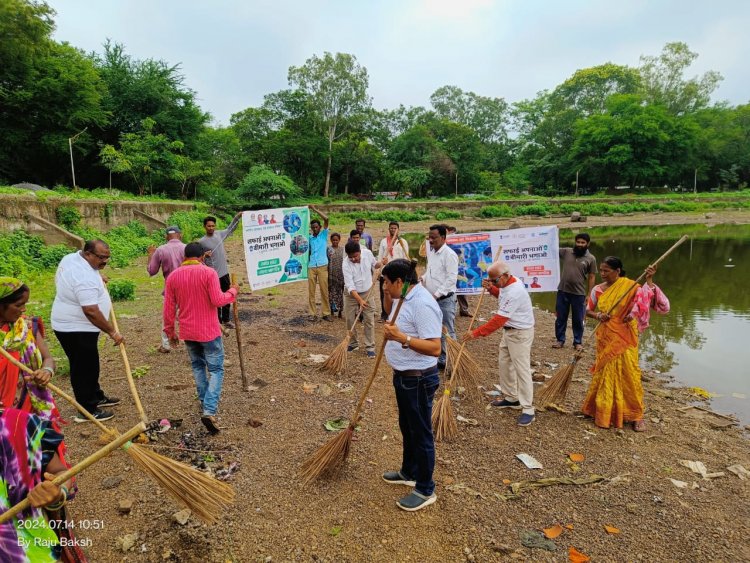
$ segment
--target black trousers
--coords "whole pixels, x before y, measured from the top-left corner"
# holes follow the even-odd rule
[[[224,306],[217,309],[220,323],[226,323],[230,321],[230,304]],[[219,278],[221,290],[225,292],[229,290],[231,285],[230,275],[228,274]]]
[[[98,404],[105,396],[99,385],[100,367],[98,349],[99,332],[54,332],[69,361],[70,367],[70,380],[76,400],[90,413],[94,413],[98,408]]]
[[[387,320],[389,315],[385,310],[384,305],[384,291],[383,287],[384,283],[384,278],[380,275],[379,282],[379,291],[381,307],[381,320]]]

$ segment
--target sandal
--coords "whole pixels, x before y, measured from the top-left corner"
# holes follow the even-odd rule
[[[633,424],[633,430],[636,432],[643,432],[647,430],[645,420],[641,419],[640,420],[634,421]]]
[[[564,342],[559,342],[559,341],[557,342],[551,346],[551,348],[556,349],[562,349],[564,346]]]

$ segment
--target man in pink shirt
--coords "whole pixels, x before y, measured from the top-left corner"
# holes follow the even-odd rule
[[[170,273],[178,268],[183,263],[185,245],[181,240],[181,229],[177,226],[168,226],[166,232],[166,243],[156,248],[152,246],[148,248],[148,254],[149,258],[147,268],[149,275],[153,277],[161,268],[165,281]],[[157,350],[162,353],[169,353],[171,350],[169,339],[164,331],[162,331],[162,341],[161,345]]]
[[[234,283],[227,292],[222,292],[217,272],[204,264],[205,250],[200,243],[194,242],[185,246],[185,259],[181,266],[172,272],[166,280],[164,308],[163,312],[164,330],[173,345],[178,344],[180,338],[184,341],[190,357],[198,395],[202,408],[201,421],[211,434],[219,432],[216,417],[222,387],[224,371],[224,351],[221,328],[216,312],[216,308],[233,303],[240,287]],[[179,337],[175,329],[175,315],[179,321]]]

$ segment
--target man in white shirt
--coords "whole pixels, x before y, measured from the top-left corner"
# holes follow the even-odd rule
[[[382,265],[376,260],[372,252],[358,242],[350,240],[345,246],[345,252],[347,256],[342,265],[344,281],[344,313],[347,325],[353,332],[347,351],[351,352],[359,349],[356,324],[357,317],[361,311],[364,322],[364,342],[368,358],[375,359],[374,327],[375,303],[375,296],[370,290],[373,284],[373,272]]]
[[[456,302],[455,290],[457,281],[459,260],[456,254],[446,243],[447,230],[445,225],[432,225],[429,232],[429,241],[432,251],[428,255],[427,267],[421,283],[436,300],[443,316],[442,322],[448,333],[452,338],[456,339],[454,324],[455,320]],[[446,337],[444,333],[441,337],[441,352],[438,362],[438,369],[444,369],[446,361]]]
[[[532,423],[535,417],[533,403],[533,384],[530,363],[531,348],[534,336],[534,326],[535,322],[531,300],[527,291],[522,283],[510,274],[510,266],[505,261],[497,261],[488,268],[488,279],[483,281],[483,286],[499,299],[498,312],[485,324],[472,331],[467,331],[462,340],[467,340],[487,336],[501,328],[503,333],[499,346],[499,373],[500,384],[504,397],[493,401],[492,405],[501,408],[522,409],[517,422],[519,426],[526,426]]]
[[[103,240],[86,241],[82,251],[66,255],[60,262],[55,277],[56,293],[51,312],[51,325],[69,361],[71,383],[76,400],[99,420],[109,420],[115,415],[101,408],[118,404],[121,400],[104,395],[99,383],[100,367],[99,363],[98,340],[100,332],[106,332],[117,346],[125,340],[108,320],[111,309],[111,301],[100,272],[110,259],[110,249]],[[75,422],[87,422],[87,418],[75,417]]]
[[[388,235],[380,241],[377,259],[385,266],[390,260],[399,259],[404,259],[409,260],[409,249],[408,242],[400,236],[400,230],[399,223],[395,221],[390,221],[388,229]],[[381,276],[379,289],[381,304],[381,321],[387,320],[390,307],[390,296],[382,290],[384,281]]]

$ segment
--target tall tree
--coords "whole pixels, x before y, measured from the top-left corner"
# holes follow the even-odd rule
[[[356,118],[361,118],[370,105],[371,101],[367,91],[369,81],[366,68],[358,64],[356,57],[350,54],[325,52],[323,57],[313,56],[300,67],[290,67],[288,75],[289,84],[302,90],[308,94],[309,102],[317,114],[324,128],[328,145],[328,155],[324,190],[323,194],[326,198],[329,194],[333,145],[346,131],[347,125]]]
[[[691,51],[686,43],[679,42],[666,43],[660,56],[640,56],[641,65],[639,69],[642,79],[644,97],[647,103],[663,105],[672,113],[676,115],[691,113],[708,105],[711,95],[723,78],[720,73],[713,71],[708,71],[701,76],[688,79],[684,79],[684,73],[699,55]]]
[[[466,92],[455,86],[443,86],[435,91],[430,97],[430,101],[438,117],[447,120],[466,126],[474,130],[483,143],[507,141],[508,105],[503,98],[492,98],[478,95],[472,92]]]

